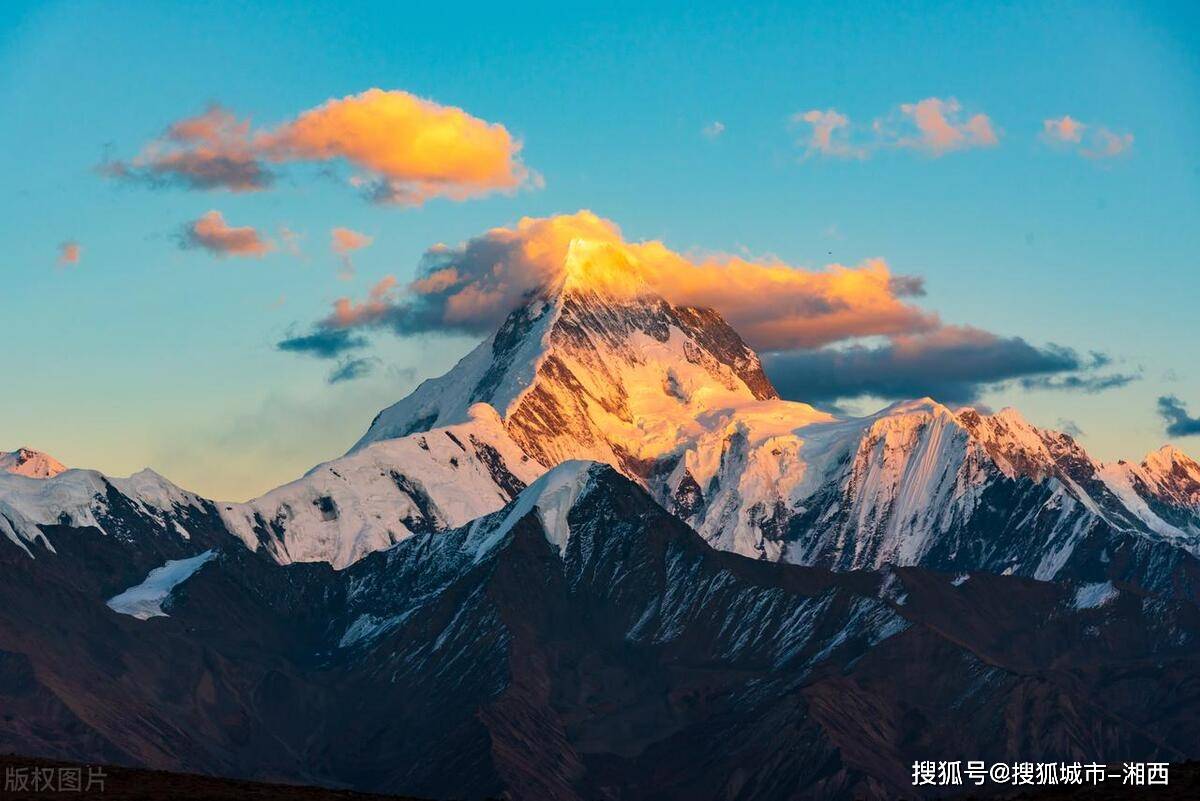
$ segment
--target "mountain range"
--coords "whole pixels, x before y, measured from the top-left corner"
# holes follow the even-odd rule
[[[850,419],[779,397],[756,354],[714,310],[672,305],[640,283],[611,246],[576,240],[559,279],[535,292],[455,367],[379,413],[349,452],[248,503],[214,502],[147,470],[124,479],[66,467],[30,448],[0,457],[0,700],[0,747],[32,755],[445,798],[642,799],[894,798],[912,794],[910,765],[920,759],[1172,761],[1198,757],[1200,737],[1200,464],[1169,445],[1136,463],[1094,461],[1070,435],[1035,427],[1010,408],[993,414],[919,399]]]

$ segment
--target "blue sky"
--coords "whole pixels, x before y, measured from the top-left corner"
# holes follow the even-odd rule
[[[586,208],[618,223],[627,240],[660,239],[679,252],[746,252],[813,269],[881,256],[896,273],[922,276],[928,294],[914,301],[952,323],[1108,355],[1113,370],[1139,379],[1099,393],[987,387],[980,400],[990,406],[1016,405],[1038,425],[1078,425],[1085,446],[1100,458],[1138,458],[1167,439],[1155,399],[1173,394],[1200,415],[1200,373],[1194,356],[1200,271],[1200,14],[1194,4],[1089,3],[940,4],[847,3],[820,8],[794,4],[607,4],[597,7],[465,5],[412,10],[393,3],[238,3],[203,4],[7,3],[0,12],[0,148],[5,186],[0,196],[0,282],[9,337],[0,364],[0,450],[30,444],[70,464],[121,474],[150,465],[184,486],[225,499],[254,495],[346,450],[378,409],[452,364],[473,342],[464,336],[372,337],[372,350],[387,366],[364,379],[328,385],[329,363],[278,351],[274,344],[324,315],[338,296],[360,297],[384,275],[413,279],[424,249],[437,242],[457,243],[496,225]],[[504,127],[522,142],[521,161],[544,178],[544,186],[464,200],[433,198],[418,208],[371,204],[309,163],[291,166],[269,193],[156,189],[108,179],[95,169],[106,157],[131,158],[173,122],[200,113],[213,101],[264,128],[371,86],[410,92]],[[798,112],[833,109],[849,118],[856,141],[871,140],[870,124],[924,98],[957,98],[965,116],[986,114],[999,142],[935,156],[907,147],[879,147],[862,159],[806,154]],[[213,209],[281,244],[264,258],[216,258],[202,248],[180,249],[179,228]],[[1132,147],[1115,158],[1090,159],[1041,137],[1043,120],[1065,116],[1134,137]],[[373,243],[352,255],[357,275],[341,281],[329,231],[338,225],[366,233]],[[59,245],[79,242],[79,262],[59,266]],[[300,233],[298,258],[282,247],[281,228]],[[864,412],[884,401],[867,396],[845,404]],[[1185,450],[1200,451],[1193,436],[1177,440]],[[724,128],[715,138],[701,131],[718,120]]]

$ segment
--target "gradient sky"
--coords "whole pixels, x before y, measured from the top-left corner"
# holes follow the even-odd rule
[[[360,297],[383,275],[412,280],[426,247],[456,242],[523,217],[591,210],[619,224],[627,240],[660,239],[677,251],[766,254],[805,268],[882,257],[896,273],[923,277],[927,294],[915,301],[951,323],[1110,356],[1110,369],[1138,379],[1101,393],[990,387],[979,400],[992,408],[1015,404],[1036,424],[1080,429],[1083,444],[1101,459],[1138,458],[1168,439],[1156,400],[1173,395],[1200,416],[1200,361],[1196,357],[1200,256],[1200,14],[1195,3],[968,4],[857,2],[808,9],[801,4],[607,3],[596,9],[488,4],[413,9],[394,3],[232,3],[5,3],[0,10],[0,148],[4,181],[0,196],[0,283],[7,336],[0,358],[0,449],[35,446],[70,464],[123,475],[148,465],[201,494],[230,500],[249,498],[347,450],[379,409],[448,367],[474,343],[469,336],[374,337],[371,352],[387,365],[364,379],[328,384],[331,363],[279,351],[275,343],[320,319],[338,296]],[[291,165],[269,193],[153,189],[107,178],[96,167],[109,158],[131,159],[170,124],[217,103],[260,127],[276,126],[309,108],[374,87],[403,90],[502,125],[523,143],[520,158],[545,184],[461,201],[435,197],[419,207],[371,204],[314,164]],[[928,98],[958,99],[964,119],[983,113],[996,144],[937,154],[895,144],[875,147],[870,123],[903,120],[901,106]],[[277,243],[266,256],[218,258],[179,232],[210,210]],[[1112,158],[1081,155],[1105,142],[1053,143],[1043,134],[1044,120],[1066,116],[1133,141]],[[850,119],[860,156],[810,148],[811,125],[792,116],[830,108]],[[356,272],[349,281],[329,233],[340,226],[373,238],[349,255]],[[865,413],[883,402],[860,397],[844,405]],[[1176,443],[1196,455],[1200,439],[1184,435]],[[299,233],[292,252],[282,230]]]

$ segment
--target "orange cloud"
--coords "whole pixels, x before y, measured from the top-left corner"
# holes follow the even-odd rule
[[[1068,115],[1055,119],[1047,119],[1043,121],[1043,135],[1047,138],[1055,141],[1076,143],[1080,142],[1086,125]]]
[[[334,312],[328,320],[329,328],[346,328],[369,324],[376,321],[386,314],[393,304],[392,290],[398,282],[394,276],[388,275],[371,287],[366,301],[355,303],[344,297],[336,300],[334,304]]]
[[[355,269],[350,254],[354,251],[367,247],[373,242],[373,238],[362,233],[343,227],[336,227],[331,230],[331,249],[341,257],[341,267],[338,273],[338,277],[343,280],[349,280],[354,277]]]
[[[61,266],[73,265],[79,263],[82,253],[82,248],[80,244],[74,241],[64,241],[59,246],[59,251],[58,264]]]
[[[219,211],[211,210],[198,219],[186,225],[181,235],[181,246],[187,248],[199,247],[218,256],[239,256],[260,258],[272,250],[274,245],[262,237],[254,227],[240,227],[230,226]]]
[[[1130,133],[1117,133],[1104,126],[1084,124],[1068,115],[1062,117],[1043,120],[1043,138],[1052,144],[1059,145],[1076,145],[1075,152],[1083,157],[1091,159],[1105,159],[1117,157],[1126,153],[1133,146],[1134,136]]]
[[[813,347],[847,338],[928,331],[939,326],[937,316],[904,302],[903,297],[920,292],[920,281],[892,274],[883,259],[870,260],[856,266],[831,265],[816,271],[769,260],[756,261],[729,255],[689,258],[656,241],[626,242],[616,224],[585,210],[575,214],[522,219],[512,228],[495,228],[456,247],[438,245],[426,252],[418,278],[399,293],[391,277],[373,288],[367,300],[359,304],[342,297],[321,325],[330,329],[383,324],[403,334],[437,329],[480,333],[491,331],[534,289],[567,279],[610,292],[654,292],[677,304],[714,307],[755,346],[766,349]]]
[[[895,137],[893,145],[921,150],[935,157],[952,151],[982,147],[991,147],[998,144],[998,136],[989,117],[981,112],[962,121],[960,103],[954,98],[942,99],[931,96],[916,103],[901,104],[900,111],[906,124],[914,127],[916,132]],[[886,133],[887,125],[881,121],[876,121],[876,132]]]
[[[443,106],[402,91],[369,90],[360,94],[333,100],[260,137],[257,145],[275,161],[302,160],[321,161],[342,158],[376,176],[369,189],[375,200],[417,205],[436,195],[459,199],[517,188],[529,179],[529,172],[518,158],[522,145],[501,125],[480,120],[455,107]]]
[[[810,136],[805,141],[806,157],[816,154],[826,156],[846,158],[863,158],[868,154],[865,148],[850,145],[849,138],[849,118],[834,109],[821,110],[814,109],[793,115],[791,119],[792,125],[805,124],[811,126]]]
[[[331,247],[334,253],[341,255],[345,255],[368,246],[373,242],[373,237],[364,234],[344,227],[336,227],[331,230]]]
[[[110,177],[138,182],[154,187],[175,186],[192,189],[224,189],[235,192],[248,192],[266,189],[274,182],[275,176],[260,160],[252,143],[249,120],[239,120],[230,112],[214,104],[202,114],[172,123],[162,136],[145,146],[139,154],[129,161],[108,161],[101,165],[100,172]]]
[[[253,131],[249,122],[215,105],[202,114],[176,122],[129,162],[113,161],[100,165],[103,174],[156,186],[175,185],[199,189],[222,188],[231,191],[259,191],[271,185],[275,176],[267,164],[344,161],[366,174],[352,176],[351,183],[363,187],[371,200],[416,206],[435,196],[461,200],[500,191],[513,191],[526,184],[539,185],[541,179],[520,161],[521,144],[503,125],[483,121],[456,107],[444,106],[399,90],[386,91],[375,88],[356,95],[333,99],[269,130]]]

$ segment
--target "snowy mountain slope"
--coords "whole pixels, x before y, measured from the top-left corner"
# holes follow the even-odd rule
[[[469,408],[466,422],[371,444],[339,459],[319,465],[303,477],[244,504],[220,504],[220,512],[230,529],[252,548],[262,547],[280,562],[325,561],[340,569],[371,552],[385,548],[413,534],[455,527],[500,508],[545,470],[541,465],[526,455],[506,434],[494,410],[482,402]]]
[[[1119,570],[1119,578],[1164,591],[1197,594],[1199,539],[1195,532],[1161,523],[1153,527],[1127,493],[1114,491],[1110,467],[1093,462],[1069,436],[1032,427],[1012,409],[985,416],[970,408],[955,412],[929,399],[897,404],[864,419],[820,419],[800,404],[757,404],[759,410],[772,412],[771,425],[763,426],[746,407],[729,413],[704,436],[664,460],[649,486],[658,499],[718,547],[758,558],[847,569],[917,564],[944,570],[979,569],[1048,578],[1086,575],[1101,578]],[[1176,498],[1190,484],[1175,480]],[[1168,506],[1176,514],[1185,514],[1179,506]]]
[[[15,474],[0,474],[0,532],[31,556],[37,552],[28,547],[38,541],[51,549],[41,530],[47,526],[79,528],[90,527],[119,541],[130,543],[146,529],[185,541],[190,540],[193,519],[207,526],[216,513],[212,503],[175,485],[149,468],[126,478],[107,477],[96,471],[71,469],[46,478],[32,478]]]
[[[69,469],[48,454],[32,449],[23,447],[11,452],[0,452],[0,473],[6,472],[33,478],[50,478]]]
[[[1184,543],[1193,543],[1200,537],[1200,464],[1173,446],[1167,445],[1149,455],[1138,465],[1123,462],[1101,466],[1100,474],[1103,481],[1125,506],[1153,531]]]

